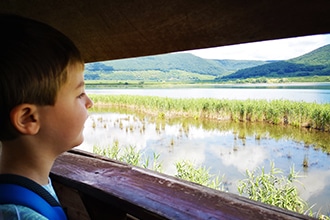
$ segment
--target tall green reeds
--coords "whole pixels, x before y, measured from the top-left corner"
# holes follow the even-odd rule
[[[175,176],[182,179],[192,182],[200,184],[208,187],[211,188],[224,191],[224,187],[222,181],[223,177],[215,176],[210,174],[208,169],[206,167],[202,166],[195,166],[192,162],[184,160],[179,162],[175,163],[176,167],[177,173]]]
[[[306,127],[326,131],[330,131],[330,104],[322,104],[281,100],[274,100],[270,101],[264,100],[255,100],[251,99],[245,100],[233,100],[221,99],[203,98],[195,99],[191,98],[185,99],[179,99],[163,97],[124,95],[95,95],[93,94],[89,96],[93,99],[95,105],[94,110],[101,106],[117,106],[134,109],[134,110],[161,116],[165,118],[170,117],[180,116],[195,118],[204,118],[220,120],[227,120],[247,122],[254,122],[261,121],[277,125],[281,124],[286,125],[291,125],[297,127]]]
[[[299,197],[297,188],[292,183],[299,177],[292,167],[288,176],[283,176],[281,170],[275,167],[274,163],[270,163],[270,171],[267,173],[263,167],[253,171],[246,170],[246,179],[240,181],[238,186],[238,190],[241,195],[247,195],[250,199],[275,206],[293,211],[300,213],[304,213],[307,209],[308,205]]]
[[[136,147],[131,146],[123,148],[119,146],[119,142],[115,141],[112,146],[105,147],[101,147],[94,145],[93,148],[93,153],[97,154],[116,160],[135,166],[138,166],[160,172],[162,171],[162,166],[159,162],[158,160],[160,155],[154,153],[152,159],[142,154],[141,151],[137,150]]]
[[[314,216],[321,220],[329,220],[330,217],[319,213],[312,213],[307,203],[300,198],[296,186],[292,183],[299,177],[292,167],[288,176],[282,176],[283,171],[275,167],[274,163],[270,163],[270,171],[267,173],[263,167],[252,171],[246,170],[246,179],[240,180],[237,186],[238,192],[241,195],[249,197],[250,199],[300,213],[307,214],[310,216]],[[94,145],[93,152],[114,159],[127,163],[131,165],[138,166],[161,172],[162,165],[158,161],[160,156],[154,154],[152,164],[149,164],[149,158],[145,159],[144,155],[134,147],[131,146],[123,148],[123,152],[119,152],[122,150],[118,146],[118,141],[113,144],[115,145],[103,148]],[[195,166],[192,162],[183,160],[175,164],[177,172],[176,177],[212,188],[224,191],[224,186],[222,182],[224,177],[215,176],[210,174],[208,169],[202,166]]]

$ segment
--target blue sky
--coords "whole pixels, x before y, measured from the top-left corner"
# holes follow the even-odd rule
[[[213,48],[196,50],[186,51],[200,57],[208,59],[224,59],[247,60],[284,60],[294,58],[307,53],[325,45],[330,44],[330,34],[323,35],[315,35],[302,37],[290,38],[278,40],[265,41],[254,43],[250,43],[228,46]]]

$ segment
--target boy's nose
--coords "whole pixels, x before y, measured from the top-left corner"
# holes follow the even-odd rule
[[[87,95],[86,98],[87,96],[86,105],[87,110],[88,109],[92,107],[93,106],[93,102]]]

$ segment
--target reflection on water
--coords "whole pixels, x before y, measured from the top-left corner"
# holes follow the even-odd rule
[[[281,169],[288,173],[293,164],[297,172],[306,177],[300,179],[304,187],[299,186],[302,197],[311,205],[316,204],[314,208],[317,212],[320,207],[324,209],[323,213],[330,210],[330,187],[328,183],[330,179],[330,138],[328,133],[319,132],[280,126],[273,126],[261,123],[250,124],[212,121],[204,121],[180,118],[162,120],[149,116],[133,114],[132,112],[124,112],[114,109],[106,111],[118,113],[93,113],[86,122],[85,129],[85,141],[79,148],[91,151],[94,144],[105,148],[118,140],[120,147],[133,146],[151,158],[153,153],[160,154],[160,161],[163,166],[163,172],[171,175],[175,174],[175,163],[184,160],[189,160],[199,165],[203,165],[210,169],[211,174],[224,175],[227,183],[227,188],[230,192],[237,193],[237,181],[244,178],[245,169],[253,170],[257,167],[263,166],[268,169],[270,161],[274,161],[276,167]],[[302,165],[307,161],[308,167]]]

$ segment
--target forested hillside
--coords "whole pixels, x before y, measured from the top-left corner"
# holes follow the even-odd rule
[[[173,53],[171,54],[167,54],[119,60],[108,61],[86,64],[85,71],[85,78],[89,80],[115,79],[116,80],[158,80],[183,79],[183,77],[196,79],[197,80],[208,75],[209,80],[219,76],[227,75],[241,69],[269,63],[264,61],[215,60],[205,59],[195,56],[189,53]]]
[[[262,65],[244,69],[239,70],[235,73],[224,76],[220,76],[215,80],[222,81],[231,80],[252,78],[265,77],[274,77],[278,78],[289,77],[314,76],[330,76],[330,45],[326,45],[302,56],[284,61],[280,61]]]
[[[220,82],[242,80],[253,78],[284,78],[295,77],[318,76],[330,76],[330,45],[327,45],[302,56],[284,61],[261,61],[239,60],[213,60],[200,58],[189,53],[175,53],[152,56],[100,62],[86,64],[85,73],[85,79],[90,80],[119,80],[158,81],[201,81],[206,80],[211,81],[215,80]]]

